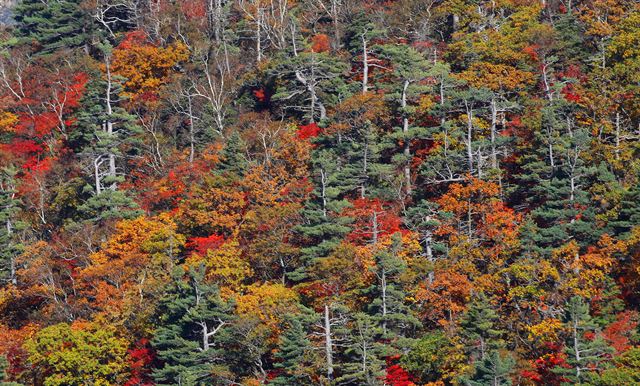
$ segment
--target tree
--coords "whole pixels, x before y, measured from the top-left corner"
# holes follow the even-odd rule
[[[396,81],[392,84],[390,97],[396,102],[398,111],[401,118],[402,124],[400,132],[395,136],[402,144],[402,154],[396,157],[396,161],[403,169],[405,191],[409,196],[412,191],[413,179],[411,169],[412,160],[411,145],[413,140],[421,137],[421,131],[418,126],[410,125],[410,118],[414,109],[410,104],[411,98],[425,90],[420,82],[431,75],[432,65],[419,51],[409,46],[397,44],[393,45],[389,44],[377,47],[381,57],[389,61]]]
[[[638,206],[638,202],[640,202],[640,188],[639,184],[633,184],[629,189],[624,192],[620,204],[620,211],[618,217],[614,220],[610,222],[609,226],[615,234],[629,235],[632,228],[640,223],[640,206]]]
[[[312,367],[314,357],[312,344],[308,337],[308,330],[310,319],[309,315],[302,314],[288,316],[285,321],[289,326],[280,337],[280,340],[275,358],[278,362],[274,363],[274,367],[282,372],[274,379],[270,383],[284,386],[294,384],[299,385],[312,384],[313,371]]]
[[[37,43],[37,50],[42,54],[50,54],[57,50],[64,49],[83,48],[85,53],[89,54],[89,46],[91,42],[91,36],[96,28],[92,19],[82,7],[80,1],[74,0],[67,0],[51,2],[46,2],[27,0],[19,3],[15,8],[13,17],[17,25],[14,34],[22,43],[27,44]]]
[[[603,371],[598,383],[606,386],[623,385],[635,385],[640,384],[640,350],[637,348],[632,348],[613,359],[614,367]]]
[[[404,368],[411,373],[416,375],[421,381],[426,383],[439,381],[450,382],[460,375],[465,367],[465,363],[466,358],[463,351],[463,345],[449,337],[442,331],[437,331],[424,334],[414,342],[409,352],[401,357],[401,363]]]
[[[21,386],[21,384],[16,382],[7,382],[6,375],[7,377],[6,370],[8,366],[8,362],[5,356],[0,356],[0,386]]]
[[[166,213],[155,218],[146,218],[142,217],[132,220],[123,220],[117,224],[114,234],[102,244],[100,251],[90,254],[87,266],[77,271],[79,283],[85,299],[91,299],[86,305],[106,318],[133,330],[146,329],[163,293],[163,288],[171,281],[170,273],[177,264],[178,257],[185,242],[185,237],[177,231],[177,226]]]
[[[111,72],[122,80],[122,86],[121,95],[135,101],[140,97],[143,101],[152,99],[157,95],[162,84],[166,82],[176,66],[188,58],[188,48],[181,42],[177,42],[166,47],[160,47],[146,42],[146,37],[142,31],[132,31],[126,35],[117,47],[107,54],[110,55],[107,71]]]
[[[475,370],[475,374],[469,379],[465,381],[466,385],[471,386],[508,386],[512,385],[511,374],[515,365],[515,361],[511,356],[507,355],[504,356],[497,351],[492,351],[484,358],[479,360],[474,364]]]
[[[52,386],[61,385],[77,386],[84,385],[88,382],[105,385],[118,385],[126,373],[126,355],[127,343],[124,339],[117,337],[115,329],[111,326],[78,323],[74,325],[62,323],[43,328],[33,337],[25,343],[29,356],[29,362],[34,366],[42,371],[37,382]]]
[[[1,248],[0,257],[0,281],[17,284],[16,275],[16,257],[21,250],[22,246],[17,237],[16,232],[23,226],[17,217],[20,211],[20,201],[17,195],[15,176],[17,172],[15,168],[8,167],[0,170],[0,223],[2,226],[0,229],[0,244]]]
[[[173,279],[158,307],[158,327],[152,341],[152,345],[163,365],[154,371],[153,376],[158,385],[200,385],[213,383],[220,377],[225,377],[227,372],[225,368],[225,345],[230,343],[232,338],[231,327],[233,320],[233,303],[221,300],[217,287],[205,283],[203,269],[190,270],[185,276],[181,268],[177,268],[173,273]]]
[[[348,339],[344,353],[346,355],[345,362],[341,367],[341,375],[336,378],[335,382],[342,384],[376,386],[383,384],[385,364],[383,358],[386,354],[384,346],[378,341],[378,337],[382,332],[375,321],[369,316],[362,313],[357,313],[352,320]]]
[[[335,103],[337,95],[344,94],[343,82],[339,75],[345,71],[345,63],[330,57],[327,53],[312,52],[302,52],[290,59],[281,59],[273,68],[271,75],[278,78],[278,86],[271,100],[280,105],[283,115],[288,115],[288,111],[291,110],[303,117],[309,122],[323,121],[327,116],[327,107]]]
[[[249,165],[245,155],[245,145],[238,131],[233,131],[229,136],[221,153],[221,161],[217,169],[224,173],[224,172],[229,173],[235,176],[242,177],[247,169]]]
[[[300,234],[302,243],[302,264],[298,269],[290,273],[289,277],[296,282],[305,278],[308,274],[307,270],[319,259],[329,256],[349,231],[350,218],[342,215],[343,210],[349,205],[348,201],[342,197],[343,192],[340,186],[341,185],[338,160],[330,150],[314,149],[311,159],[313,184],[310,198],[305,201],[305,205],[301,212],[304,222],[294,229]]]
[[[318,142],[324,150],[335,154],[337,164],[335,167],[339,169],[338,182],[344,193],[358,194],[359,198],[373,198],[388,199],[397,197],[396,179],[393,168],[385,154],[394,148],[390,134],[387,128],[391,125],[388,109],[383,98],[379,95],[368,93],[354,95],[346,99],[336,106],[330,125],[326,128],[324,137]]]
[[[421,326],[420,321],[414,316],[409,308],[405,303],[406,295],[398,279],[407,269],[406,262],[399,256],[402,240],[400,234],[396,233],[392,236],[390,244],[387,248],[374,252],[375,265],[372,269],[377,279],[376,283],[370,288],[370,292],[376,297],[369,306],[375,320],[379,320],[383,339],[389,340],[388,346],[397,346],[404,350],[409,344],[405,341],[411,333]]]
[[[480,362],[484,361],[489,353],[501,348],[503,344],[500,336],[504,333],[496,326],[498,319],[498,315],[492,308],[488,298],[483,292],[474,298],[468,308],[460,323],[462,330],[462,335],[465,339],[467,343],[467,348],[473,358]],[[495,355],[492,360],[496,359]]]
[[[555,367],[554,372],[564,377],[573,384],[588,382],[597,378],[597,373],[607,367],[607,360],[613,350],[607,346],[598,328],[594,323],[589,313],[589,306],[580,296],[574,296],[566,303],[566,313],[565,322],[570,332],[566,344],[565,352],[567,355],[567,361],[568,367]]]
[[[135,152],[136,136],[141,130],[134,117],[123,108],[123,79],[112,72],[111,57],[111,47],[107,45],[103,47],[104,61],[104,74],[97,72],[93,74],[93,80],[87,87],[87,91],[81,103],[82,107],[78,115],[78,129],[76,137],[80,144],[77,149],[88,162],[87,168],[92,180],[85,189],[85,194],[93,189],[93,193],[79,209],[86,218],[98,221],[114,218],[133,218],[140,214],[135,203],[127,193],[118,189],[118,185],[124,181],[126,174],[126,159]]]

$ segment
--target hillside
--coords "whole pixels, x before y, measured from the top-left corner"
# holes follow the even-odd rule
[[[439,386],[578,385],[605,386],[640,385],[640,4],[635,0],[101,0],[3,0],[0,11],[0,385],[70,386],[231,385]]]

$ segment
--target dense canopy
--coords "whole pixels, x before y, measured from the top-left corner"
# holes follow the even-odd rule
[[[640,4],[636,0],[25,0],[0,3],[0,150],[0,385],[70,386],[233,385],[503,386],[514,385],[640,385]]]

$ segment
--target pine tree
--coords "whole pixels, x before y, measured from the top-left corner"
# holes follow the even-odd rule
[[[393,148],[393,144],[389,135],[371,123],[367,123],[360,127],[353,128],[349,134],[342,139],[341,143],[337,143],[332,147],[338,154],[342,154],[342,166],[340,170],[339,177],[346,191],[354,191],[361,198],[378,198],[386,200],[394,198],[396,193],[394,187],[394,168],[383,155],[387,151]]]
[[[309,385],[313,384],[311,377],[313,374],[310,361],[314,351],[307,334],[309,316],[303,314],[299,315],[290,315],[285,319],[288,327],[281,336],[278,349],[275,355],[276,362],[274,367],[283,372],[270,382],[270,384],[283,386],[292,385]]]
[[[466,341],[472,357],[484,360],[489,352],[500,348],[503,344],[500,338],[503,332],[497,329],[498,314],[492,308],[488,298],[484,293],[479,293],[471,303],[461,322],[462,334]]]
[[[98,221],[114,218],[134,218],[142,213],[127,192],[121,190],[117,187],[125,178],[127,159],[136,154],[137,136],[142,131],[136,122],[136,118],[121,107],[124,102],[122,95],[123,79],[111,73],[109,61],[111,47],[106,44],[103,48],[106,66],[106,74],[94,73],[81,101],[82,107],[77,116],[78,129],[74,136],[75,149],[87,161],[91,176],[90,181],[84,189],[84,193],[92,193],[83,205],[78,208],[85,218]]]
[[[9,282],[16,285],[16,257],[20,253],[22,246],[16,236],[16,232],[24,226],[16,217],[20,212],[20,202],[17,195],[15,176],[18,171],[13,167],[7,167],[0,170],[0,283],[4,283]]]
[[[384,372],[385,364],[384,357],[388,355],[383,344],[378,341],[382,331],[375,320],[371,317],[363,313],[357,313],[352,320],[347,342],[345,343],[344,358],[344,362],[340,367],[341,375],[335,379],[335,384],[378,386],[384,384]]]
[[[22,43],[38,42],[39,54],[49,54],[59,49],[82,48],[88,53],[91,36],[94,28],[93,17],[81,8],[81,1],[75,0],[42,1],[37,0],[23,0],[14,8],[14,18],[16,25],[14,34]]]
[[[301,52],[292,57],[281,58],[271,71],[271,75],[278,79],[276,93],[270,99],[278,105],[285,116],[291,113],[310,122],[322,122],[327,116],[327,108],[337,102],[338,98],[346,93],[345,83],[340,76],[347,68],[346,64],[334,57],[330,57],[326,52],[315,52],[311,51]]]
[[[592,202],[588,191],[590,179],[597,171],[584,160],[584,153],[591,140],[589,133],[584,127],[576,127],[574,105],[565,100],[554,100],[551,104],[543,109],[543,123],[545,130],[536,134],[539,141],[534,155],[526,156],[523,169],[527,172],[520,176],[521,180],[519,185],[524,188],[529,204],[534,207],[530,214],[536,225],[532,232],[523,234],[525,239],[531,239],[536,252],[547,255],[554,249],[573,239],[583,246],[594,244],[603,231],[593,226],[596,216],[595,206]]]
[[[158,312],[158,326],[152,344],[163,365],[152,373],[158,385],[206,385],[213,384],[215,373],[226,372],[224,359],[225,353],[225,344],[231,343],[230,326],[232,319],[232,304],[221,299],[217,288],[203,282],[204,269],[190,271],[185,279],[182,278],[182,269],[178,268],[174,275],[173,282],[161,301]]]
[[[244,175],[249,166],[248,162],[245,155],[245,147],[244,142],[237,129],[230,134],[221,152],[221,160],[217,168],[219,170],[239,177]]]
[[[625,192],[619,205],[621,209],[617,218],[608,225],[615,235],[627,235],[633,227],[640,225],[640,184],[635,183]]]
[[[414,139],[425,137],[425,129],[412,123],[410,118],[416,109],[410,103],[412,98],[430,89],[421,84],[422,80],[432,75],[433,65],[426,57],[414,48],[408,45],[393,45],[389,44],[376,47],[381,57],[391,61],[393,68],[393,74],[396,79],[390,86],[390,92],[388,96],[395,102],[402,125],[395,133],[395,139],[402,144],[402,151],[394,157],[394,162],[402,168],[404,180],[404,189],[407,194],[411,194],[413,181],[411,166],[412,161],[411,144]]]
[[[515,360],[509,355],[502,356],[496,349],[487,354],[485,358],[474,363],[475,374],[469,379],[464,381],[467,386],[511,386],[512,382],[510,376],[515,366]]]
[[[597,375],[597,371],[601,370],[607,366],[607,357],[614,351],[606,343],[601,334],[597,326],[592,319],[589,310],[589,305],[584,301],[582,297],[574,296],[567,302],[565,310],[566,313],[565,322],[567,328],[570,332],[567,338],[565,350],[569,367],[557,367],[552,370],[567,379],[570,384],[577,384],[588,383]]]
[[[421,177],[429,183],[443,183],[463,180],[464,176],[470,172],[469,163],[468,128],[461,128],[459,123],[451,116],[457,111],[461,111],[465,108],[464,103],[458,90],[463,84],[461,80],[454,77],[448,64],[439,61],[432,67],[433,78],[437,80],[433,93],[437,95],[437,103],[433,103],[430,109],[422,113],[430,114],[439,121],[438,125],[433,126],[422,129],[424,138],[432,140],[436,145],[429,153],[428,161],[421,164],[419,171]]]
[[[301,236],[303,240],[302,258],[303,264],[294,271],[289,274],[289,278],[295,281],[303,280],[306,276],[306,269],[319,259],[329,256],[333,250],[350,230],[349,225],[350,219],[341,215],[342,210],[350,204],[343,197],[344,192],[339,171],[339,161],[331,151],[322,149],[315,149],[311,156],[311,165],[314,188],[302,211],[304,222],[295,229]]]
[[[411,344],[407,338],[415,329],[420,327],[421,323],[412,313],[405,303],[406,295],[398,281],[399,277],[407,270],[406,263],[397,256],[401,244],[400,234],[396,233],[392,238],[392,244],[389,249],[379,251],[374,257],[376,264],[373,269],[378,282],[369,290],[375,297],[369,307],[374,316],[379,322],[383,338],[390,341],[390,345],[405,349]]]

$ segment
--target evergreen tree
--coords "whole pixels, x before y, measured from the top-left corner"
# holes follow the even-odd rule
[[[432,68],[433,77],[437,82],[432,93],[437,94],[438,102],[433,104],[425,113],[430,114],[438,120],[438,125],[422,128],[424,138],[428,139],[434,142],[436,146],[430,151],[428,161],[421,164],[419,171],[421,177],[428,183],[438,183],[460,181],[470,170],[468,166],[469,162],[468,146],[466,146],[468,131],[462,128],[456,119],[454,113],[465,108],[464,103],[458,90],[464,84],[461,80],[454,77],[448,64],[439,61]],[[467,92],[468,97],[474,96]]]
[[[91,34],[94,28],[93,23],[93,17],[82,8],[80,0],[59,0],[55,1],[23,0],[18,3],[14,10],[14,19],[16,23],[14,34],[22,43],[38,42],[39,54],[49,54],[59,49],[82,48],[88,53],[91,40]]]
[[[573,239],[583,246],[595,243],[602,231],[594,226],[596,215],[595,207],[588,192],[590,178],[597,171],[584,160],[584,153],[591,139],[586,128],[575,126],[575,105],[565,100],[555,100],[544,108],[542,113],[544,130],[536,135],[540,142],[535,151],[536,155],[526,156],[523,169],[527,172],[521,176],[520,186],[524,188],[530,205],[534,207],[531,216],[536,225],[532,232],[523,234],[525,239],[531,239],[536,252],[547,255],[554,249]]]
[[[607,358],[613,351],[606,343],[597,326],[594,322],[589,312],[589,305],[584,301],[582,297],[574,296],[567,302],[565,310],[566,314],[565,323],[569,333],[566,343],[565,352],[567,356],[567,361],[568,367],[557,367],[552,370],[568,380],[567,384],[579,384],[588,383],[597,376],[597,372],[607,367]]]
[[[285,319],[288,327],[281,336],[278,349],[275,355],[276,362],[274,367],[282,372],[270,382],[270,384],[283,386],[292,385],[309,385],[313,384],[312,379],[313,374],[310,361],[313,351],[310,340],[307,335],[307,330],[309,318],[307,315],[290,315]]]
[[[512,382],[510,376],[515,366],[515,360],[509,355],[502,356],[498,351],[494,350],[489,353],[483,358],[474,363],[474,375],[469,379],[464,381],[467,386],[511,386]]]
[[[122,94],[124,80],[110,72],[109,58],[111,49],[108,45],[103,47],[106,65],[106,74],[94,73],[81,101],[82,107],[77,115],[77,130],[73,138],[76,150],[87,162],[91,177],[83,192],[89,194],[89,198],[78,208],[85,218],[98,221],[114,218],[134,218],[142,213],[127,192],[121,190],[117,187],[125,179],[127,159],[135,155],[138,142],[137,136],[142,131],[136,122],[136,118],[122,107],[124,100]]]
[[[625,192],[620,203],[620,209],[618,217],[608,225],[615,235],[627,235],[633,227],[640,225],[640,184],[635,183]]]
[[[230,325],[232,321],[232,304],[221,299],[217,288],[203,282],[203,269],[190,271],[183,280],[181,268],[176,270],[172,284],[161,301],[158,312],[158,326],[152,344],[163,366],[154,371],[153,376],[158,385],[209,385],[214,383],[216,373],[225,372],[225,345],[231,342]]]
[[[249,166],[249,163],[245,155],[245,145],[238,131],[234,130],[228,138],[221,152],[221,160],[217,167],[218,170],[240,177],[246,172]]]
[[[335,379],[335,384],[350,385],[359,385],[376,386],[384,384],[384,372],[385,364],[384,357],[388,355],[383,344],[378,341],[382,331],[377,322],[369,316],[363,313],[357,313],[352,320],[349,333],[344,352],[344,362],[341,366],[341,375]]]
[[[390,92],[387,96],[395,102],[402,126],[396,130],[395,139],[402,144],[402,152],[395,156],[393,161],[403,169],[404,185],[405,192],[410,194],[412,190],[413,178],[411,168],[412,159],[411,144],[414,139],[425,137],[425,129],[416,125],[410,119],[416,108],[410,104],[411,99],[429,90],[429,87],[425,87],[421,81],[428,77],[433,75],[433,64],[421,53],[409,45],[380,45],[377,49],[381,56],[392,63],[394,76],[397,80],[390,85]]]
[[[4,283],[8,282],[16,284],[16,258],[22,249],[22,245],[16,236],[16,231],[21,229],[24,225],[16,218],[20,211],[20,202],[16,195],[17,193],[15,177],[17,170],[13,167],[7,167],[0,170],[0,283]]]
[[[332,146],[333,151],[342,155],[342,159],[339,177],[345,191],[352,191],[361,198],[379,198],[385,200],[395,198],[394,181],[394,167],[382,155],[394,147],[388,134],[371,122],[366,122],[364,125],[352,128],[348,135]]]
[[[330,255],[333,250],[350,230],[349,225],[350,219],[339,214],[350,204],[343,198],[343,189],[341,185],[341,176],[339,172],[339,163],[332,151],[321,149],[316,149],[312,152],[311,159],[312,174],[314,186],[311,196],[305,203],[302,213],[304,217],[304,223],[295,228],[304,240],[304,246],[302,250],[302,258],[303,264],[294,271],[289,274],[289,278],[296,281],[300,281],[306,277],[306,269],[319,259]]]
[[[276,92],[270,99],[279,106],[282,111],[283,115],[288,115],[288,110],[310,122],[322,122],[327,116],[327,108],[337,102],[347,91],[343,80],[340,76],[347,68],[346,64],[335,57],[331,57],[326,53],[309,51],[301,52],[292,57],[284,57],[277,61],[271,71],[271,75],[278,78]]]
[[[391,345],[396,345],[400,348],[407,349],[411,343],[407,339],[411,332],[420,327],[421,323],[412,313],[405,303],[406,295],[399,282],[399,277],[407,270],[406,263],[399,258],[397,254],[401,244],[400,233],[393,235],[392,246],[387,250],[381,250],[374,256],[376,264],[373,269],[378,282],[369,290],[375,297],[369,307],[374,314],[374,318],[379,321],[383,338],[389,340]]]
[[[504,344],[500,338],[503,332],[497,328],[498,315],[492,308],[489,300],[484,293],[481,293],[474,298],[460,323],[462,330],[462,335],[466,340],[472,357],[484,360],[489,352],[499,348]]]

